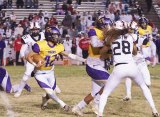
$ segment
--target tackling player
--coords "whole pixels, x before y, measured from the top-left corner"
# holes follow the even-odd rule
[[[150,63],[150,56],[151,50],[150,49],[151,43],[150,42],[150,38],[152,38],[152,27],[148,25],[148,21],[145,17],[141,17],[138,22],[139,26],[138,31],[139,36],[139,40],[142,44],[142,53],[145,58],[146,61],[149,66]]]
[[[111,46],[112,52],[113,50],[114,67],[112,72],[110,76],[105,85],[102,95],[100,96],[99,109],[98,113],[98,117],[102,117],[103,116],[104,108],[106,104],[108,97],[115,88],[116,88],[123,78],[129,77],[133,80],[139,85],[142,90],[144,95],[149,103],[152,110],[153,114],[154,117],[158,117],[159,115],[155,106],[151,93],[149,89],[145,83],[142,77],[143,77],[138,68],[132,56],[132,54],[135,54],[136,56],[137,50],[136,44],[133,43],[136,41],[129,33],[127,34],[120,34],[116,40],[112,42]],[[125,24],[121,21],[117,21],[115,24],[115,28],[121,30],[125,29],[125,27],[121,27]]]
[[[90,38],[91,41],[89,47],[89,52],[88,50],[89,55],[87,59],[86,67],[86,71],[91,78],[92,82],[92,89],[91,93],[86,96],[85,98],[72,108],[72,112],[75,114],[80,115],[78,116],[83,116],[83,110],[85,107],[85,106],[89,104],[100,90],[103,87],[109,76],[109,74],[107,70],[105,68],[105,61],[100,58],[100,50],[104,45],[104,41],[105,39],[103,35],[103,29],[110,29],[113,23],[112,22],[109,18],[104,17],[100,17],[97,21],[96,23],[96,27],[93,27],[95,28],[89,30],[88,34]],[[95,113],[99,113],[97,112],[98,104],[97,100],[96,98],[93,104],[93,110]],[[96,97],[99,98],[99,96]]]
[[[0,90],[2,90],[8,93],[14,93],[18,91],[19,87],[19,85],[16,85],[12,86],[9,74],[7,73],[9,72],[5,71],[7,70],[1,67],[0,68]],[[29,90],[29,86],[27,84],[23,87],[28,91]]]
[[[44,109],[49,98],[55,101],[66,111],[70,110],[69,109],[69,106],[65,104],[62,100],[58,98],[54,91],[55,91],[56,85],[56,80],[54,74],[54,65],[55,57],[59,54],[63,54],[61,55],[67,56],[72,59],[82,61],[80,62],[85,62],[85,59],[84,59],[73,54],[64,52],[64,48],[63,44],[59,43],[59,38],[60,34],[59,30],[55,27],[47,27],[45,30],[45,37],[46,39],[42,41],[40,41],[34,44],[32,48],[33,51],[28,54],[27,59],[32,65],[36,66],[35,77],[36,80],[40,87],[45,90],[46,94],[45,98],[43,95],[42,99],[42,103],[41,108]],[[44,65],[40,60],[36,65],[32,59],[35,54],[39,54],[45,61]]]

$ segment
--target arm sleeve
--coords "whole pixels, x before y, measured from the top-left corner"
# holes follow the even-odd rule
[[[40,52],[40,48],[38,44],[36,42],[32,47],[33,52],[38,53]]]

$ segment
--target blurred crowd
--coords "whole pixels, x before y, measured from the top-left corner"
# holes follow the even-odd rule
[[[1,11],[0,16],[0,65],[7,65],[11,64],[18,65],[22,65],[24,64],[19,55],[22,44],[22,39],[21,37],[26,34],[29,34],[29,28],[30,22],[38,22],[41,27],[41,31],[44,32],[45,27],[50,26],[55,26],[59,29],[61,34],[62,42],[64,45],[66,51],[71,52],[78,55],[78,56],[82,56],[83,58],[87,58],[88,54],[89,40],[88,34],[88,30],[94,26],[94,22],[95,22],[97,18],[105,15],[106,17],[111,18],[112,21],[123,20],[127,22],[129,22],[133,20],[136,21],[143,15],[143,11],[135,0],[121,0],[118,2],[105,2],[110,4],[107,5],[107,6],[105,11],[83,12],[75,12],[77,11],[72,9],[72,10],[68,8],[68,6],[73,4],[67,4],[67,9],[64,10],[65,17],[62,21],[58,21],[55,14],[54,14],[50,17],[48,12],[46,11],[39,11],[39,13],[35,14],[30,13],[28,17],[24,17],[24,19],[18,22],[17,23],[17,18],[14,12],[11,13],[9,17],[7,17],[4,11]],[[149,25],[153,28],[153,32],[154,42],[156,43],[157,49],[157,54],[159,57],[159,62],[160,60],[160,35],[156,33],[158,32],[158,30],[152,22],[153,21],[149,21]],[[67,3],[69,2],[67,0],[62,6]],[[60,56],[61,60],[63,60],[63,56]],[[129,9],[132,8],[132,10]]]

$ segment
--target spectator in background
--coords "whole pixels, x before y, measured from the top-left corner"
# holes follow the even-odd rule
[[[116,8],[115,9],[115,4],[113,3],[111,3],[108,7],[109,12],[111,13],[115,12]]]
[[[18,35],[14,42],[14,49],[16,53],[16,65],[19,65],[19,60],[20,56],[19,58],[20,52],[20,51],[22,44],[22,39],[20,34],[18,34]]]
[[[8,0],[8,8],[12,8],[12,0]]]
[[[160,63],[160,34],[157,34],[156,37],[155,45],[156,43],[157,52],[156,50],[158,57],[158,63]]]
[[[137,6],[137,11],[139,16],[142,17],[143,11],[142,7],[138,5]]]
[[[114,13],[115,17],[114,21],[116,21],[120,20],[120,11],[118,10]]]
[[[74,23],[75,24],[75,28],[77,31],[78,32],[82,31],[81,30],[81,20],[79,16],[77,16]]]
[[[76,54],[77,48],[76,42],[76,38],[73,38],[72,41],[72,45],[71,50],[72,54]]]
[[[65,47],[65,52],[70,53],[71,53],[72,41],[70,37],[71,36],[67,34],[64,41],[63,40],[64,49]]]
[[[152,0],[145,0],[147,4],[147,11],[148,13],[151,9],[152,5]]]
[[[17,0],[16,2],[17,8],[21,7],[22,9],[24,5],[24,1],[22,0]]]
[[[82,57],[82,50],[79,46],[79,44],[80,40],[84,37],[82,37],[82,33],[80,32],[78,32],[78,36],[76,38],[77,51],[76,54],[77,55],[81,57]],[[77,61],[77,65],[81,64],[79,63],[81,62]]]
[[[5,43],[2,39],[2,34],[0,32],[0,66],[2,66],[3,58],[4,50],[5,46],[6,48]]]
[[[72,0],[67,0],[67,4],[71,5],[72,4]]]
[[[3,36],[5,33],[4,29],[3,24],[0,24],[0,33],[2,37],[3,37]]]
[[[2,10],[3,6],[3,0],[0,0],[0,12]]]
[[[28,8],[32,8],[32,4],[33,6],[32,1],[33,0],[25,0],[25,8],[30,9]]]
[[[3,9],[6,9],[7,7],[7,1],[3,1]]]
[[[38,8],[39,4],[38,6],[39,1],[37,0],[33,0],[33,5],[35,9],[39,9]]]
[[[81,33],[83,34],[83,38],[79,41],[79,46],[82,50],[82,56],[85,60],[88,56],[88,52],[90,40],[88,37],[87,33]],[[84,63],[83,64],[84,66]]]
[[[110,3],[111,3],[110,0],[106,0],[106,7],[107,9]]]
[[[11,25],[11,29],[15,29],[14,28],[16,25],[16,18],[17,18],[15,14],[14,13],[13,11],[10,15]]]
[[[43,13],[41,9],[38,14],[39,17],[43,17],[44,14]]]
[[[68,7],[65,1],[64,1],[62,6],[62,10],[66,13],[68,12]]]
[[[65,16],[62,22],[62,25],[66,27],[71,28],[72,26],[72,17],[70,12],[68,12]]]
[[[22,28],[21,24],[17,24],[19,25],[15,28],[15,32],[14,34],[16,37],[19,33],[19,35],[23,35],[23,33],[24,29]]]
[[[33,19],[33,14],[31,12],[28,17],[28,20],[31,22]]]
[[[80,5],[81,5],[81,1],[83,0],[76,0],[77,4]]]
[[[11,37],[12,33],[12,31],[10,27],[8,25],[7,28],[5,32],[7,38],[9,39]]]
[[[49,15],[48,11],[44,11],[43,16],[45,17],[43,18],[49,20]]]

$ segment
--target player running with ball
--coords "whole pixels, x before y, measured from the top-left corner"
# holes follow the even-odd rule
[[[36,67],[35,76],[35,78],[40,87],[45,90],[46,94],[42,103],[42,108],[44,108],[49,98],[55,101],[66,111],[70,110],[69,109],[69,106],[60,99],[57,96],[54,91],[56,87],[56,80],[54,74],[54,65],[55,57],[59,54],[63,54],[61,55],[67,56],[72,59],[78,60],[82,62],[86,62],[84,61],[86,60],[73,54],[64,52],[64,48],[63,44],[59,43],[59,38],[60,34],[59,30],[55,27],[47,27],[45,30],[45,37],[46,39],[42,41],[40,41],[34,44],[32,48],[33,51],[28,54],[27,60]],[[44,65],[43,62],[39,61],[38,63],[34,63],[33,58],[33,57],[35,54],[39,54],[45,61]]]

